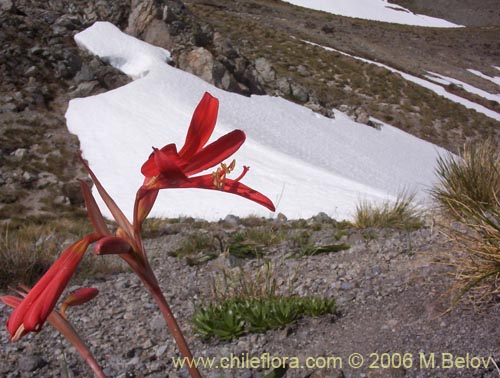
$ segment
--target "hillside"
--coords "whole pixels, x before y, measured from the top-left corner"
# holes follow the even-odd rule
[[[422,28],[347,18],[296,7],[277,1],[197,1],[185,2],[170,0],[164,2],[165,8],[158,4],[131,9],[127,2],[94,2],[85,7],[61,1],[49,4],[19,1],[2,9],[0,30],[6,43],[2,53],[0,76],[3,90],[1,109],[2,170],[0,183],[1,217],[47,215],[80,207],[82,199],[73,183],[80,170],[75,168],[78,144],[66,131],[63,116],[70,98],[95,94],[127,83],[127,77],[76,48],[72,36],[97,20],[108,20],[149,42],[166,48],[172,52],[172,64],[197,75],[221,88],[244,94],[268,94],[282,96],[331,117],[333,108],[340,108],[359,122],[369,123],[370,115],[426,140],[454,151],[467,140],[480,140],[491,134],[498,135],[498,121],[448,100],[385,69],[333,51],[301,42],[305,40],[361,58],[382,63],[421,78],[428,72],[439,73],[494,94],[498,87],[491,82],[468,71],[473,69],[492,77],[498,74],[493,65],[499,65],[498,26],[452,29]],[[442,87],[489,111],[498,112],[498,103],[468,92],[455,84]]]
[[[406,7],[416,13],[420,13],[435,17],[441,18],[459,24],[469,26],[498,26],[500,23],[500,11],[496,0],[404,0],[390,0],[390,2]]]
[[[0,6],[0,297],[36,281],[65,249],[64,257],[21,306],[29,306],[29,323],[38,322],[36,311],[53,310],[48,299],[83,287],[99,289],[98,297],[68,311],[68,317],[103,367],[105,377],[132,378],[187,378],[187,369],[177,367],[179,352],[154,301],[142,286],[140,278],[163,291],[195,356],[218,364],[230,357],[233,363],[270,357],[279,363],[293,357],[301,363],[282,374],[268,364],[222,369],[222,365],[200,367],[203,378],[491,378],[499,376],[498,240],[500,211],[488,212],[485,200],[458,202],[469,216],[457,228],[443,213],[393,199],[406,188],[415,189],[419,199],[427,200],[435,178],[436,156],[458,151],[465,142],[500,137],[500,26],[492,3],[460,0],[452,10],[440,1],[398,1],[413,11],[467,25],[459,28],[422,27],[340,16],[296,6],[277,0],[6,0]],[[167,176],[167,186],[204,186],[208,189],[225,188],[225,177],[242,182],[270,197],[278,208],[274,214],[250,201],[215,190],[162,190],[149,219],[133,228],[118,214],[114,222],[101,219],[91,200],[91,222],[87,217],[78,179],[91,182],[79,159],[81,153],[128,216],[136,190],[145,178],[138,172],[152,149],[173,142],[181,149],[193,111],[206,90],[220,99],[218,119],[211,141],[240,127],[247,137],[240,149],[241,131],[215,148],[202,148],[197,131],[187,138],[197,150],[172,161],[165,151],[145,169],[150,185]],[[55,377],[87,377],[93,375],[77,351],[48,323],[36,334],[30,334],[13,343],[10,336],[22,334],[24,326],[0,327],[0,376],[10,378]],[[482,176],[472,169],[469,189],[491,195],[490,187],[500,186],[496,144],[480,154],[489,165]],[[234,173],[226,166],[199,181],[184,178],[236,151]],[[0,303],[0,323],[7,324],[13,299]],[[475,296],[455,297],[477,282]],[[475,233],[466,231],[476,218],[482,219]],[[260,198],[251,190],[238,193],[250,198]],[[83,257],[82,245],[95,239]],[[387,14],[404,11],[392,4]],[[372,204],[385,202],[387,206],[373,209]],[[119,256],[130,263],[138,278]]]

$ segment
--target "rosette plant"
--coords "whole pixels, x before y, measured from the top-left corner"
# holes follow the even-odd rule
[[[7,328],[13,341],[17,340],[28,332],[38,332],[52,315],[57,302],[90,245],[94,244],[95,255],[115,254],[122,258],[138,276],[155,300],[179,348],[181,355],[191,361],[193,357],[182,333],[160,288],[157,278],[149,263],[141,235],[142,224],[154,206],[159,190],[171,188],[201,188],[229,192],[251,200],[273,211],[275,207],[269,198],[240,182],[248,170],[245,166],[239,177],[232,179],[227,177],[235,167],[234,159],[229,165],[223,162],[236,152],[245,141],[245,133],[240,130],[235,130],[206,145],[216,125],[219,101],[206,92],[194,112],[183,147],[179,151],[174,144],[168,144],[160,149],[155,148],[141,169],[145,178],[136,195],[132,222],[130,222],[101,184],[94,173],[82,158],[82,163],[88,172],[96,188],[117,224],[117,229],[112,234],[87,184],[81,180],[81,186],[89,218],[95,231],[69,247],[36,284],[21,298],[4,297],[3,301],[15,308],[7,322]],[[191,377],[202,377],[194,364],[188,364]],[[79,300],[85,293],[69,299],[69,303],[79,304]],[[197,174],[221,164],[210,174]],[[96,375],[99,375],[94,364],[90,364]]]

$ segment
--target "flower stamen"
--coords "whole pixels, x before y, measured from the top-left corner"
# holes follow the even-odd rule
[[[233,159],[231,163],[228,165],[222,162],[220,167],[218,167],[216,171],[212,173],[213,181],[213,183],[216,189],[220,190],[224,190],[224,187],[227,176],[229,174],[234,170],[235,166],[236,163],[234,159]]]

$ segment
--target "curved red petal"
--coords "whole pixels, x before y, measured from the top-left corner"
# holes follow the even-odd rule
[[[160,150],[154,151],[154,161],[159,171],[161,176],[167,177],[171,179],[176,179],[183,178],[184,174],[181,168],[182,163],[177,152],[176,146],[174,144],[170,144]]]
[[[271,211],[275,212],[275,207],[272,201],[268,197],[238,181],[227,179],[224,186],[224,191],[232,193],[243,197],[253,201],[267,208]]]
[[[137,191],[134,207],[134,226],[136,230],[139,230],[142,223],[146,218],[149,214],[155,202],[159,192],[159,190],[155,189],[145,191],[141,188]]]
[[[127,241],[120,237],[110,236],[101,239],[97,242],[94,248],[95,255],[119,254],[132,252],[132,247]]]
[[[80,305],[86,303],[94,298],[99,294],[99,290],[95,288],[82,288],[75,291],[68,296],[64,301],[62,305],[66,307],[71,306],[75,306]]]
[[[206,92],[194,112],[188,131],[184,145],[179,152],[179,156],[184,160],[188,160],[195,154],[201,150],[210,137],[214,129],[216,123],[218,112],[219,103],[218,99]]]
[[[275,207],[273,203],[269,198],[257,191],[245,185],[238,181],[226,179],[223,190],[216,188],[213,182],[213,176],[209,174],[189,178],[185,181],[179,182],[174,186],[168,186],[171,188],[197,188],[222,191],[238,195],[255,202],[267,208],[271,211],[275,212]]]
[[[147,161],[142,165],[141,169],[141,173],[146,177],[150,177],[155,176],[159,174],[159,170],[155,163],[154,156],[156,150],[152,153],[151,153]]]
[[[91,234],[70,246],[58,259],[30,291],[12,313],[7,322],[7,327],[12,337],[16,336],[17,338],[30,331],[37,331],[42,326],[53,309],[59,297],[74,273],[84,254],[89,244],[95,241],[99,238],[96,234]],[[17,333],[22,324],[25,330],[21,333]]]
[[[220,163],[235,153],[239,149],[246,139],[245,133],[240,130],[235,130],[218,139],[204,148],[198,153],[183,167],[184,173],[188,176],[192,175],[214,166]]]

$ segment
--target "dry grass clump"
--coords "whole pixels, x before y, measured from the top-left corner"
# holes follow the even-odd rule
[[[400,193],[395,201],[388,201],[381,204],[377,205],[364,201],[357,205],[353,223],[354,227],[361,229],[372,228],[389,228],[409,231],[417,229],[423,226],[423,216],[422,212],[414,202],[414,194]]]
[[[41,222],[37,220],[27,221],[23,224],[4,224],[0,225],[0,267],[0,288],[4,288],[11,284],[15,285],[21,283],[30,285],[37,281],[71,242],[91,231],[91,224],[85,219],[67,219],[61,218]],[[111,261],[100,256],[93,256],[89,249],[77,273],[82,279],[92,274],[105,275],[124,271],[124,265],[119,263],[116,258]]]
[[[437,175],[440,181],[439,185],[432,189],[432,194],[441,209],[455,220],[467,219],[470,213],[480,209],[487,209],[494,208],[497,203],[496,199],[500,194],[500,162],[499,145],[491,138],[480,144],[466,144],[458,157],[450,155],[438,159]]]
[[[438,205],[451,222],[444,226],[444,232],[452,243],[452,247],[445,252],[446,258],[446,264],[454,268],[452,273],[455,277],[455,283],[453,289],[455,295],[454,304],[466,294],[477,303],[489,302],[494,299],[498,299],[500,292],[500,167],[500,156],[498,145],[490,139],[478,145],[465,145],[460,157],[449,156],[439,160],[437,171],[440,182],[431,192]]]

